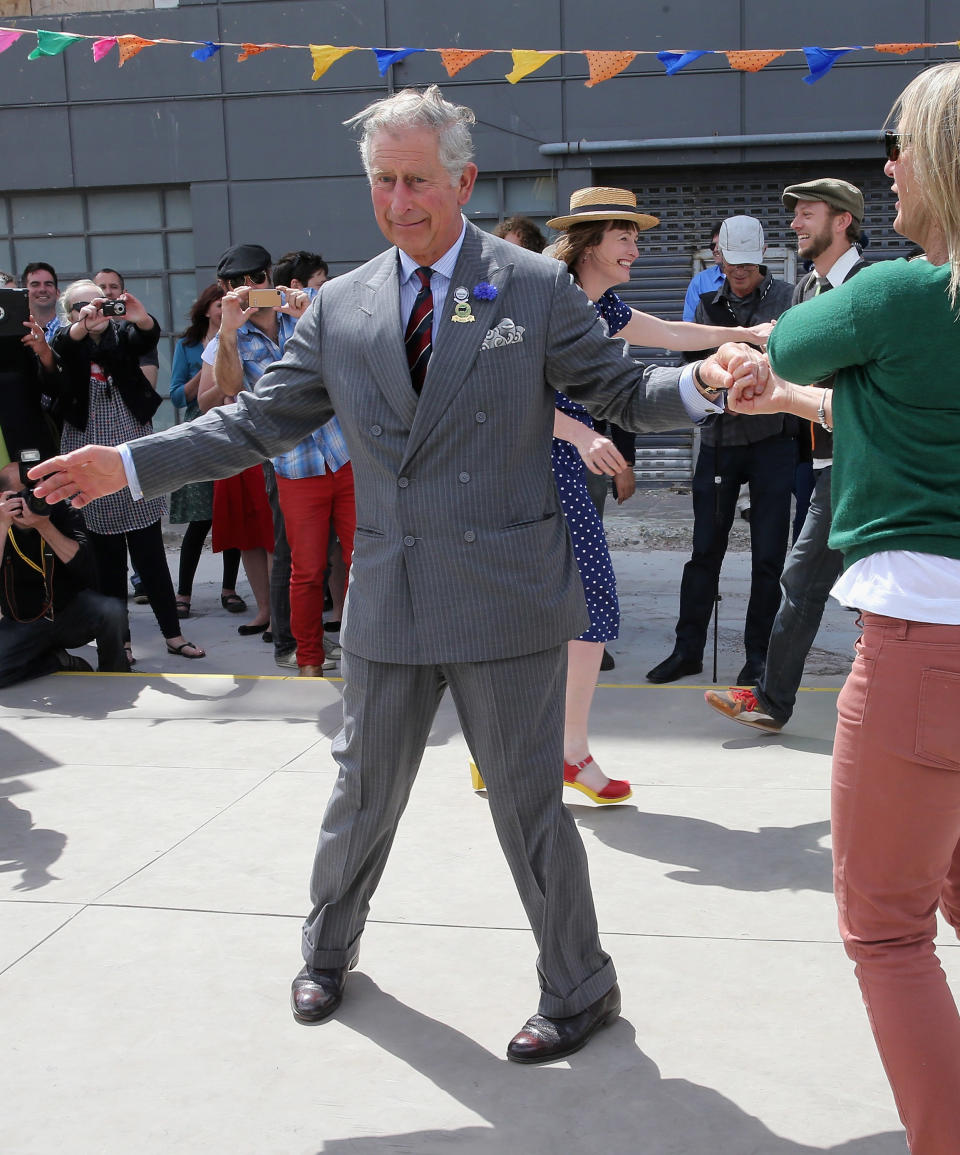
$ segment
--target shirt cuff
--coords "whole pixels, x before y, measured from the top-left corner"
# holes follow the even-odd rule
[[[126,476],[127,483],[132,499],[138,501],[143,499],[143,493],[129,447],[125,442],[117,447],[119,451]]]
[[[711,402],[697,389],[694,379],[694,372],[695,362],[685,366],[682,371],[679,382],[679,388],[680,396],[688,415],[695,424],[700,424],[708,418],[716,414],[722,414],[725,409],[725,391],[720,394],[717,402]]]

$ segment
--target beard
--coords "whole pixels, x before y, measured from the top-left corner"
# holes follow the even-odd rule
[[[823,229],[819,234],[811,234],[803,247],[798,246],[798,254],[802,259],[812,261],[828,250],[833,239],[830,229]]]

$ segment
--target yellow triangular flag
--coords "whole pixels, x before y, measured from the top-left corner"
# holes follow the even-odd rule
[[[504,78],[513,84],[529,75],[541,67],[555,56],[559,55],[559,51],[513,50],[511,52],[514,66],[512,71]]]
[[[310,44],[309,48],[313,62],[314,70],[311,79],[315,81],[322,77],[332,64],[344,56],[355,50],[353,46],[342,48],[329,45],[318,45]]]

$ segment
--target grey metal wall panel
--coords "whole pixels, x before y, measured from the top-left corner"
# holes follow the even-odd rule
[[[802,82],[807,70],[781,70],[764,77],[763,100],[750,98],[745,107],[744,131],[748,133],[785,132],[785,123],[794,121],[798,112],[802,112],[803,127],[791,124],[790,131],[828,131],[840,128],[851,129],[880,129],[895,97],[920,69],[919,63],[903,68],[892,68],[879,63],[846,67],[835,66],[828,76],[811,86]]]
[[[7,190],[65,188],[72,186],[74,177],[72,169],[68,115],[65,107],[29,107],[0,109],[0,137],[3,153],[3,184]]]
[[[198,282],[200,287],[210,283],[221,253],[230,245],[229,196],[228,184],[224,181],[205,183],[194,183],[191,188],[191,210],[193,222],[195,258],[197,265]]]
[[[225,178],[224,132],[219,101],[185,101],[116,105],[110,109],[108,121],[104,115],[104,109],[95,105],[81,105],[71,109],[71,119],[74,165],[77,187],[154,183],[185,184],[196,181]]]
[[[572,139],[605,140],[655,139],[692,136],[737,134],[742,131],[739,94],[741,80],[727,70],[722,74],[704,73],[667,77],[662,74],[613,79],[593,89],[574,84],[565,89],[565,105]],[[594,163],[610,163],[604,155]],[[651,155],[646,163],[657,163]]]
[[[369,188],[365,178],[359,177],[336,180],[302,180],[275,182],[233,182],[230,191],[230,232],[236,242],[248,240],[263,244],[275,258],[285,251],[296,248],[320,251],[328,261],[343,268],[362,263],[387,246],[376,225],[371,207]]]
[[[275,94],[236,97],[226,102],[224,108],[229,173],[231,180],[284,179],[324,176],[336,177],[361,172],[361,163],[353,133],[342,125],[342,121],[356,112],[367,102],[367,94],[310,92],[286,95]]]

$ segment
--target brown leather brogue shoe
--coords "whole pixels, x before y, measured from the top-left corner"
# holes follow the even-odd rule
[[[291,991],[291,1007],[295,1018],[298,1022],[309,1024],[321,1022],[334,1013],[342,1001],[343,989],[349,968],[323,969],[315,969],[305,965],[292,982]]]
[[[550,1062],[565,1058],[583,1048],[597,1029],[617,1019],[621,1008],[621,998],[618,985],[614,984],[606,994],[577,1015],[564,1018],[552,1018],[538,1014],[531,1017],[522,1029],[511,1041],[507,1049],[507,1058],[517,1063],[536,1064]]]
[[[304,677],[319,678],[324,676],[322,667],[315,665],[301,665],[299,668],[299,676]]]

